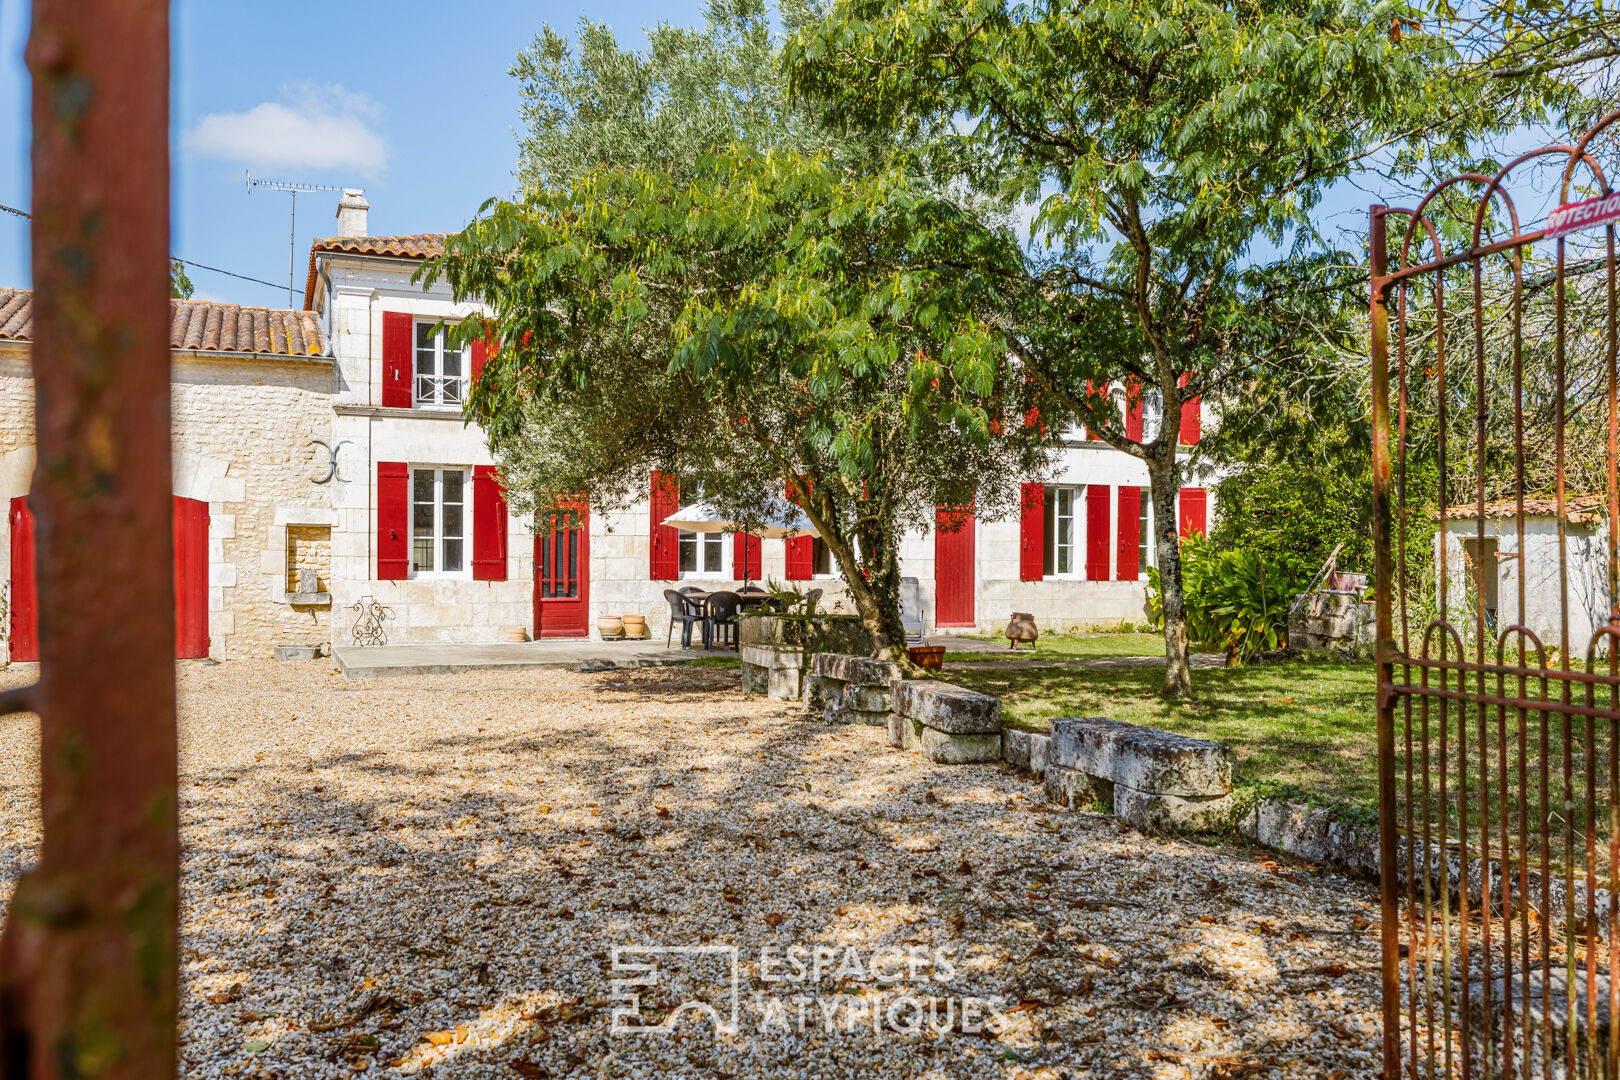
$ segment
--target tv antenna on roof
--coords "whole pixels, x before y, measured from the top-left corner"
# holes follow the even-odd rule
[[[250,196],[255,186],[288,193],[290,197],[289,281],[288,286],[289,308],[297,309],[299,305],[295,298],[296,272],[296,197],[299,192],[309,192],[325,190],[342,192],[346,189],[340,186],[305,184],[252,177],[250,170],[246,174],[247,191]]]

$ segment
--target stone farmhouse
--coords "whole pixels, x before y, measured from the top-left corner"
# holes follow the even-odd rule
[[[388,608],[388,642],[504,642],[516,627],[539,639],[591,637],[599,614],[644,614],[657,636],[668,624],[664,590],[691,582],[713,589],[769,579],[825,589],[824,610],[840,603],[841,585],[821,543],[685,533],[657,524],[680,503],[679,478],[648,476],[648,500],[622,514],[587,513],[575,528],[553,528],[510,514],[482,430],[463,421],[461,402],[484,357],[447,348],[434,324],[475,310],[410,280],[421,261],[439,251],[439,235],[371,236],[365,197],[351,189],[338,205],[338,235],[313,243],[302,311],[176,300],[172,326],[177,657],[268,657],[276,644],[347,644],[367,596]],[[1015,610],[1031,612],[1045,629],[1142,620],[1152,523],[1157,512],[1178,513],[1183,533],[1206,528],[1206,489],[1183,488],[1175,508],[1153,507],[1143,464],[1077,431],[1062,451],[1053,482],[1024,484],[1021,517],[1000,523],[965,518],[961,528],[908,537],[901,552],[904,572],[919,579],[929,629],[998,630]],[[39,612],[32,567],[37,538],[27,500],[34,466],[29,291],[0,289],[0,498],[8,507],[0,551],[9,552],[4,589],[6,657],[15,663],[35,660]],[[1197,443],[1205,416],[1195,402],[1180,420],[1183,444]],[[1151,399],[1125,417],[1133,433],[1160,423]]]

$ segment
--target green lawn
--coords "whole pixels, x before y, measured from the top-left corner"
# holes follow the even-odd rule
[[[1184,702],[1170,702],[1161,696],[1162,668],[1095,672],[1083,669],[949,670],[944,674],[951,682],[1002,697],[1005,721],[1014,726],[1046,731],[1053,716],[1100,716],[1222,742],[1233,749],[1235,782],[1270,781],[1292,784],[1318,795],[1367,806],[1375,806],[1377,783],[1374,671],[1371,664],[1293,662],[1193,671],[1194,696]]]
[[[947,650],[946,662],[964,661],[1025,660],[1033,659],[1048,660],[1088,659],[1127,656],[1162,656],[1164,651],[1163,635],[1152,633],[1099,633],[1101,634],[1044,635],[1032,646],[1020,646],[1017,650],[1007,649],[1007,638],[978,637],[977,640],[994,641],[1004,647],[1004,652],[988,653]]]

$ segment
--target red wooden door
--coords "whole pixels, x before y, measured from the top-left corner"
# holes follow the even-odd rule
[[[942,628],[969,628],[976,626],[975,605],[975,518],[971,510],[956,510],[941,508],[937,513],[935,538],[936,606],[935,625]]]
[[[36,662],[38,658],[38,627],[37,596],[35,580],[35,549],[33,519],[25,497],[13,497],[10,504],[10,576],[11,588],[9,618],[10,659],[14,662]]]
[[[176,658],[203,658],[209,655],[208,607],[208,504],[202,501],[175,496],[173,521]]]
[[[567,522],[562,515],[550,515],[544,528],[535,535],[534,634],[536,638],[576,638],[589,636],[589,547],[588,512],[581,507],[574,522]]]

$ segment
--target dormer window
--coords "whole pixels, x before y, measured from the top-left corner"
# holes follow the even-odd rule
[[[418,321],[415,325],[414,403],[417,407],[437,407],[460,408],[464,400],[470,363],[466,350],[448,345],[445,331],[434,322]]]

